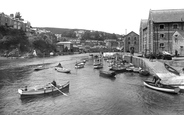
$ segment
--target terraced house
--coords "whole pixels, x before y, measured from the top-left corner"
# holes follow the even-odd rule
[[[4,26],[9,27],[15,29],[20,29],[27,32],[31,30],[30,29],[31,25],[29,21],[21,20],[18,19],[13,16],[15,15],[11,14],[10,16],[3,13],[0,13],[0,26]]]
[[[158,53],[162,51],[166,51],[170,53],[175,54],[177,51],[180,56],[184,56],[184,32],[184,9],[167,9],[165,10],[150,10],[149,12],[149,16],[147,20],[141,20],[140,29],[140,42],[141,40],[144,46],[145,47],[141,47],[139,52],[149,53],[152,52],[157,54]],[[146,27],[145,25],[146,22]]]

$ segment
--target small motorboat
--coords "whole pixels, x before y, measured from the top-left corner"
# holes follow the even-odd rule
[[[180,88],[179,87],[175,87],[170,85],[160,84],[162,83],[157,84],[157,85],[152,82],[154,81],[144,81],[144,85],[149,88],[159,91],[169,93],[178,94],[180,92]]]
[[[60,92],[64,94],[64,95],[66,94],[62,92],[64,89],[69,88],[69,82],[68,82],[63,85],[57,85],[56,87],[50,84],[45,86],[45,87],[40,88],[36,89],[32,89],[31,87],[31,89],[27,89],[23,88],[18,89],[18,93],[19,93],[21,97],[26,96],[36,96],[46,94],[57,92]]]
[[[59,67],[55,67],[55,70],[62,73],[70,73],[72,71],[68,69],[61,67],[63,68]]]
[[[100,76],[105,77],[111,77],[109,78],[115,77],[116,73],[113,71],[106,71],[102,70],[104,71],[101,70],[99,73]]]

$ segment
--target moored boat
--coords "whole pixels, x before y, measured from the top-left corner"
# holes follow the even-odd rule
[[[94,65],[94,69],[99,69],[103,68],[103,64],[101,63],[96,64]]]
[[[100,76],[105,77],[115,77],[116,73],[112,71],[106,71],[102,70],[104,71],[100,71]]]
[[[151,81],[144,81],[144,85],[149,88],[159,91],[169,93],[178,94],[180,92],[180,88],[178,87],[176,87],[169,85],[162,84],[160,83],[156,85]]]
[[[59,67],[55,67],[55,70],[62,73],[70,73],[72,71],[68,69],[61,67],[63,68]]]
[[[63,85],[58,85],[55,87],[56,86],[53,87],[52,85],[48,85],[47,87],[47,85],[44,87],[36,89],[28,89],[22,88],[18,89],[18,93],[19,93],[21,97],[24,96],[34,96],[47,94],[57,92],[62,92],[64,89],[69,88],[69,82],[68,82]]]
[[[77,69],[84,68],[84,64],[75,64],[75,68]]]
[[[38,71],[46,69],[46,67],[41,65],[40,66],[36,66],[38,67],[34,69],[34,71]]]

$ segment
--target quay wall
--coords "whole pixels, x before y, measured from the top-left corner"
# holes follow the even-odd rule
[[[147,64],[145,60],[139,57],[135,56],[125,55],[124,57],[124,61],[125,60],[130,63],[134,64],[136,67],[140,67],[144,69],[145,70],[149,71],[151,73],[149,74],[155,75],[156,74],[152,68]]]

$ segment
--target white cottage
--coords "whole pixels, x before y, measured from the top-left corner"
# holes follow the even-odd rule
[[[184,56],[184,31],[176,31],[173,35],[173,40],[172,38],[173,42],[172,40],[173,43],[172,48],[173,46],[172,50],[172,53],[175,54],[176,50],[178,52],[179,56]]]

